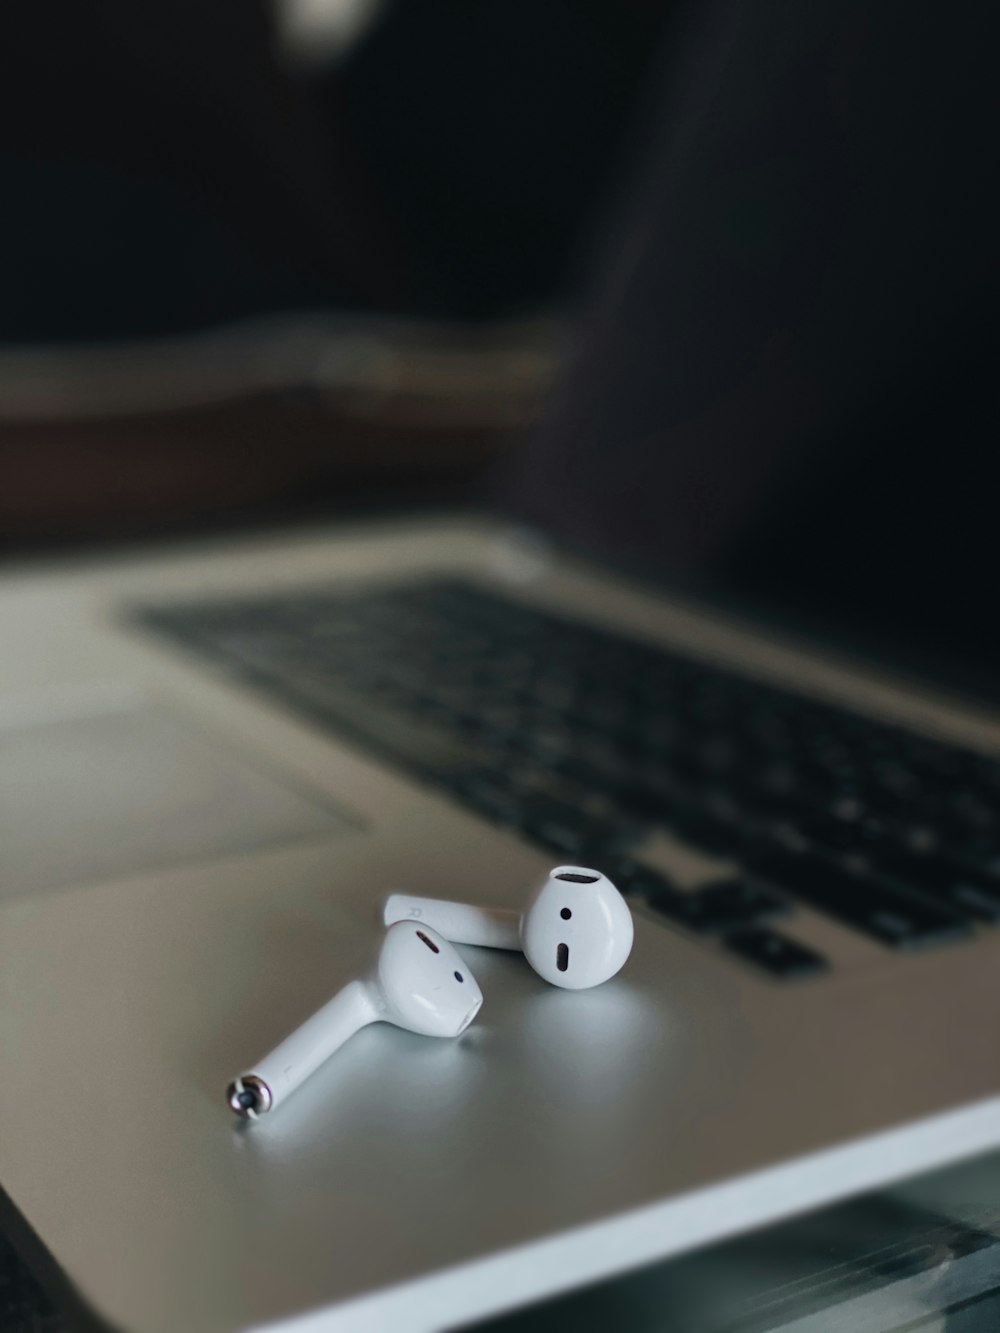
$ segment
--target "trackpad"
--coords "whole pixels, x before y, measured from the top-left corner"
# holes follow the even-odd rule
[[[306,797],[202,728],[162,709],[140,703],[111,712],[0,728],[0,899],[51,888],[112,878],[229,854],[303,837],[331,835],[358,827],[358,822],[319,795]]]

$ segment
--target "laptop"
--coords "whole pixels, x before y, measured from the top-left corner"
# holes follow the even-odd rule
[[[1000,729],[990,709],[606,570],[499,518],[453,514],[7,572],[0,597],[3,655],[0,1176],[8,1202],[100,1324],[131,1329],[446,1328],[1000,1144],[996,985],[1000,890],[991,835]],[[227,1111],[225,1085],[362,968],[378,946],[380,902],[392,890],[515,907],[554,863],[603,867],[630,900],[637,930],[633,956],[618,978],[589,992],[555,991],[511,954],[466,950],[486,998],[479,1020],[456,1042],[433,1042],[381,1025],[358,1036],[273,1116],[248,1128]]]
[[[699,98],[720,85],[738,102],[743,83],[696,79],[686,131],[663,136],[616,229],[571,372],[545,430],[500,479],[488,510],[368,521],[7,568],[0,582],[0,1165],[6,1223],[98,1326],[143,1331],[450,1329],[1000,1145],[1000,729],[991,634],[995,412],[986,343],[931,281],[925,231],[962,213],[960,141],[948,192],[901,153],[857,155],[846,206],[811,137],[760,131],[766,159],[753,168],[752,116],[701,114]],[[619,977],[588,992],[555,990],[509,953],[465,950],[486,1001],[460,1040],[434,1042],[382,1024],[363,1031],[270,1117],[236,1123],[225,1102],[226,1085],[370,963],[380,938],[380,904],[393,891],[516,908],[555,864],[599,867],[629,899],[635,950]],[[818,86],[791,16],[733,48],[770,61],[778,35],[792,53],[773,90],[802,107]],[[803,180],[810,210],[718,210],[705,181]],[[830,125],[836,139],[893,112],[877,60],[868,113]],[[994,248],[982,223],[947,253],[950,278]],[[764,218],[778,230],[770,256],[740,221]],[[741,152],[713,153],[726,126],[740,126]],[[888,50],[914,35],[887,24]]]

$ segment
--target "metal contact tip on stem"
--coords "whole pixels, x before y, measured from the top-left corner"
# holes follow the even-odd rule
[[[272,1101],[271,1091],[262,1080],[252,1074],[235,1079],[227,1088],[227,1102],[230,1108],[236,1115],[246,1119],[256,1119],[270,1109]]]

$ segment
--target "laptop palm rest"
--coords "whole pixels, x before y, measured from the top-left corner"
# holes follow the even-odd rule
[[[114,878],[252,850],[305,837],[327,837],[356,826],[347,815],[295,791],[284,776],[274,776],[255,758],[245,758],[228,745],[159,707],[139,702],[108,712],[0,727],[0,898]]]

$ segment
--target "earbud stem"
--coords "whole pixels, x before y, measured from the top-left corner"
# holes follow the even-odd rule
[[[516,910],[488,908],[448,901],[397,894],[392,894],[385,903],[383,918],[387,926],[399,921],[409,920],[428,925],[450,942],[509,950],[521,950],[519,933],[521,916]]]
[[[378,1009],[366,982],[356,980],[351,982],[252,1067],[252,1075],[266,1085],[271,1097],[270,1106],[275,1106],[300,1085],[356,1032],[379,1018]]]

